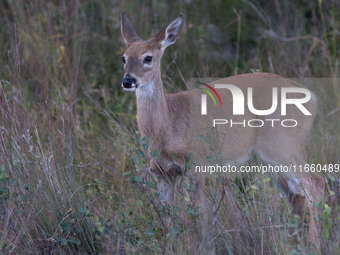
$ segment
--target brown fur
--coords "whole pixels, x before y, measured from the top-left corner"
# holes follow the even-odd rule
[[[125,57],[126,63],[124,67],[125,74],[136,79],[137,115],[138,126],[142,137],[147,137],[150,142],[150,151],[159,150],[157,161],[149,158],[148,165],[151,172],[158,178],[158,188],[163,199],[172,205],[174,201],[173,187],[178,176],[184,176],[184,164],[197,140],[190,136],[190,112],[190,99],[199,102],[202,91],[198,89],[191,91],[191,98],[189,92],[184,92],[173,94],[165,94],[161,78],[160,67],[160,62],[164,49],[175,41],[181,21],[181,16],[165,27],[153,38],[147,41],[141,40],[134,31],[127,15],[122,13],[122,32],[126,45]],[[299,119],[299,127],[292,129],[280,127],[274,128],[266,127],[259,129],[247,127],[241,128],[230,128],[219,124],[218,130],[221,134],[226,133],[231,139],[220,140],[221,152],[227,162],[234,162],[237,158],[239,165],[244,163],[249,159],[250,155],[256,153],[265,163],[286,165],[295,164],[306,164],[305,144],[316,112],[316,103],[314,99],[303,105],[311,112],[313,116],[306,116],[293,105],[288,105],[286,119]],[[285,195],[291,207],[292,213],[300,216],[299,228],[302,228],[305,211],[305,199],[309,202],[310,208],[313,208],[313,202],[319,202],[323,197],[325,181],[315,173],[311,177],[303,176],[293,176],[288,174],[280,173],[278,175],[269,175]],[[273,74],[261,73],[254,73],[235,76],[216,81],[211,84],[230,84],[237,85],[247,96],[247,87],[253,87],[253,104],[256,109],[270,109],[272,102],[271,87],[302,87],[302,85]],[[217,89],[223,100],[223,107],[216,108],[216,111],[232,117],[232,96],[228,89]],[[281,119],[279,108],[269,116],[257,116],[253,114],[245,106],[245,116],[233,116],[236,122],[242,119]],[[309,236],[311,242],[318,246],[316,225],[312,215]],[[204,186],[201,180],[199,194],[204,205],[203,192]],[[152,64],[145,64],[145,56],[153,56]],[[207,231],[203,231],[202,235],[207,235]],[[317,216],[321,213],[316,209]],[[198,121],[197,126],[203,124]],[[206,241],[210,243],[209,237]],[[278,107],[281,100],[279,98]]]

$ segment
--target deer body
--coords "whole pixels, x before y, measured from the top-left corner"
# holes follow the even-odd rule
[[[158,149],[159,153],[157,159],[149,158],[147,163],[150,171],[156,176],[158,189],[162,198],[169,203],[174,203],[173,186],[177,177],[184,175],[185,163],[188,158],[191,146],[197,141],[190,132],[190,98],[190,92],[184,92],[173,94],[165,94],[161,78],[160,65],[161,57],[166,47],[175,42],[178,31],[182,21],[182,15],[166,26],[152,39],[144,41],[137,36],[125,12],[122,15],[121,31],[126,44],[126,50],[123,56],[125,74],[121,85],[126,91],[136,91],[138,127],[142,137],[147,137],[150,142],[150,151]],[[293,130],[281,127],[273,129],[269,126],[259,129],[249,127],[231,128],[221,125],[217,126],[219,133],[224,133],[230,138],[223,141],[223,155],[229,165],[242,165],[255,154],[264,162],[275,165],[305,164],[306,160],[304,147],[316,112],[316,103],[314,98],[304,105],[307,110],[311,112],[313,116],[307,116],[294,107],[287,107],[287,119],[299,119],[300,126]],[[280,173],[270,176],[284,194],[291,206],[292,213],[300,216],[300,228],[302,228],[305,210],[305,199],[313,208],[313,203],[322,200],[325,181],[315,174],[310,178],[296,178],[288,173]],[[269,109],[272,103],[271,92],[272,87],[299,87],[304,88],[303,86],[276,75],[263,73],[255,73],[231,77],[216,81],[211,84],[236,84],[246,95],[250,83],[254,87],[253,104],[256,109]],[[217,110],[228,116],[232,116],[232,97],[228,90],[217,90],[223,99],[223,106]],[[246,109],[244,116],[234,117],[239,123],[243,119],[279,119],[279,110],[274,111],[270,116],[257,116]],[[316,223],[311,216],[310,231],[311,241],[316,243]],[[191,92],[195,102],[199,102],[202,91],[197,89]],[[270,84],[263,83],[262,78],[272,79]],[[200,200],[203,201],[203,194]]]

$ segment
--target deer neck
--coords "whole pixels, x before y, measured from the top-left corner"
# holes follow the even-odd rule
[[[141,87],[137,88],[136,92],[137,102],[137,119],[140,132],[142,136],[146,136],[148,139],[155,140],[160,138],[158,137],[164,137],[167,129],[168,131],[170,125],[168,115],[169,117],[169,112],[161,78],[159,74],[156,78],[151,80],[150,83]]]

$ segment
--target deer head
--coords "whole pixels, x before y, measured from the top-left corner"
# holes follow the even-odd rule
[[[126,13],[122,11],[121,28],[121,32],[126,44],[126,50],[122,57],[124,64],[124,77],[121,84],[125,91],[133,91],[137,90],[146,92],[149,96],[155,89],[156,84],[161,84],[160,67],[160,61],[163,53],[166,47],[174,43],[176,40],[179,29],[182,22],[182,13],[177,18],[162,29],[160,31],[156,36],[149,40],[145,41],[143,40],[136,34]]]

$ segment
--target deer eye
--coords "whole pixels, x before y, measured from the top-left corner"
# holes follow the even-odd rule
[[[152,62],[152,57],[150,56],[146,56],[144,60],[147,64],[148,63]]]
[[[121,58],[124,64],[125,64],[125,57],[123,57]]]

